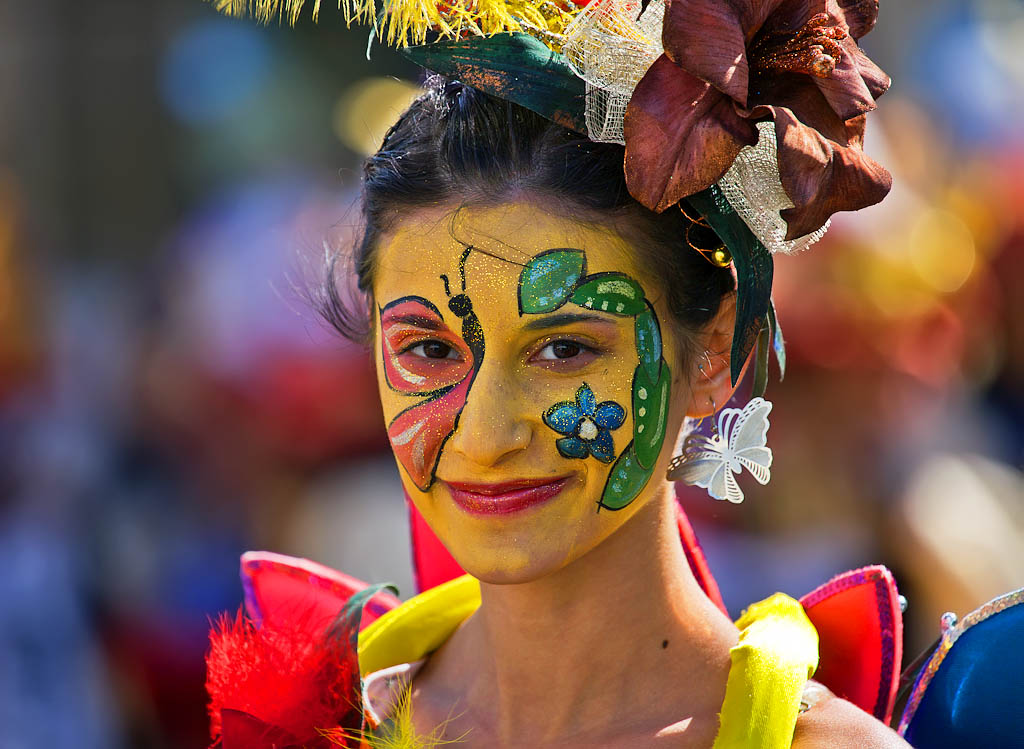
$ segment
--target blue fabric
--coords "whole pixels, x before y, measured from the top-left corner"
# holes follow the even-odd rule
[[[989,617],[963,632],[946,656],[925,692],[904,737],[917,749],[960,747],[1024,747],[1024,601]]]

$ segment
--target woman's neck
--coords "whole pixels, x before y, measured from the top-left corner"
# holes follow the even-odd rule
[[[679,720],[720,707],[735,631],[728,619],[708,600],[692,576],[678,538],[670,489],[666,484],[663,496],[653,498],[609,538],[568,566],[544,578],[524,584],[504,585],[482,584],[482,606],[440,652],[434,672],[452,698],[451,685],[458,684],[458,702],[452,714],[465,716],[458,723],[472,725],[479,741],[482,729],[494,743],[538,746],[639,731],[665,724],[666,715],[677,715]]]

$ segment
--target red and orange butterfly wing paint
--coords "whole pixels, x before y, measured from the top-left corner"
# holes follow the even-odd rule
[[[479,364],[477,357],[464,340],[447,326],[436,306],[422,297],[402,297],[380,309],[381,348],[384,376],[389,389],[404,396],[419,397],[417,402],[398,413],[388,424],[388,435],[397,459],[420,491],[425,491],[431,486],[442,449],[455,430]],[[458,358],[431,361],[405,354],[420,341],[428,339],[445,342],[458,354]]]

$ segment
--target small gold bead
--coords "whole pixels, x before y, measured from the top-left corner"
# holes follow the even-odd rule
[[[732,258],[728,250],[724,247],[720,247],[712,252],[711,259],[714,264],[720,267],[726,267],[730,265]]]

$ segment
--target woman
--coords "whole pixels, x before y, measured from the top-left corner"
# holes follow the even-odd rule
[[[445,734],[479,746],[711,746],[716,735],[738,631],[696,584],[679,543],[673,486],[664,478],[686,418],[705,418],[732,395],[728,360],[736,312],[732,276],[683,244],[687,220],[681,212],[652,213],[635,202],[624,187],[621,147],[592,143],[518,107],[452,82],[439,83],[401,118],[367,166],[365,185],[367,232],[358,261],[360,287],[370,292],[381,395],[404,484],[419,511],[462,567],[481,582],[481,606],[429,659],[413,678],[412,713],[417,730],[426,734],[447,720]],[[634,318],[577,300],[548,312],[524,313],[523,282],[529,263],[560,249],[583,254],[588,276],[636,281],[659,324],[670,399],[651,481],[620,511],[600,511],[614,460],[630,441],[644,438],[632,383],[645,372],[638,359]],[[794,746],[899,745],[897,737],[865,714],[836,699],[826,699],[798,720]],[[573,285],[578,266],[569,264],[563,283]]]
[[[676,207],[656,213],[631,195],[649,188],[630,176],[628,146],[599,142],[509,100],[439,76],[391,129],[364,171],[364,235],[354,262],[364,300],[346,307],[332,278],[324,311],[340,331],[372,345],[388,432],[404,486],[420,515],[469,576],[424,594],[383,616],[358,636],[359,668],[366,678],[360,711],[364,741],[458,741],[470,746],[829,746],[904,746],[904,741],[878,721],[809,679],[819,658],[815,631],[797,602],[779,595],[753,606],[735,626],[701,587],[680,543],[673,486],[666,475],[684,476],[722,498],[743,498],[733,475],[742,465],[763,483],[772,459],[764,440],[770,404],[761,399],[717,422],[730,434],[689,441],[679,457],[676,448],[696,421],[714,416],[731,397],[751,344],[738,313],[736,282],[709,214],[695,221]],[[327,639],[354,636],[366,590]],[[353,741],[359,727],[335,718],[333,741]],[[220,735],[223,698],[214,697],[215,738]],[[722,449],[735,447],[738,432],[746,448],[720,459]],[[298,729],[288,729],[279,744],[297,743]],[[214,659],[232,654],[215,640]],[[720,160],[709,140],[707,161]],[[344,663],[355,641],[337,654]],[[251,734],[266,736],[267,722]]]
[[[395,697],[411,684],[411,713],[416,732],[481,746],[711,746],[734,711],[722,707],[730,678],[742,679],[743,659],[730,656],[740,633],[695,581],[679,541],[673,485],[664,477],[687,420],[708,417],[732,394],[729,360],[735,317],[734,277],[684,244],[688,220],[680,210],[656,214],[633,201],[624,185],[621,146],[591,142],[528,111],[455,82],[441,80],[404,114],[366,165],[364,207],[366,230],[355,264],[368,304],[349,310],[333,295],[327,314],[349,336],[367,321],[389,433],[404,485],[420,513],[462,567],[479,582],[480,606],[432,652],[415,653],[416,666],[385,671],[386,689],[370,674],[370,716],[385,719]],[[795,720],[794,746],[903,745],[897,736],[867,714],[806,681],[810,662],[801,661],[796,703],[772,708]],[[657,433],[645,450],[655,456],[650,478],[620,510],[607,510],[617,459],[647,437],[645,427]],[[659,372],[648,376],[649,351],[639,351],[638,319],[649,312],[660,335]],[[666,410],[662,421],[648,419],[645,401]],[[742,736],[756,730],[745,723],[725,726]],[[612,308],[591,279],[611,287]],[[792,663],[771,677],[792,681]],[[653,383],[645,396],[636,381]],[[813,706],[795,717],[800,701]]]

